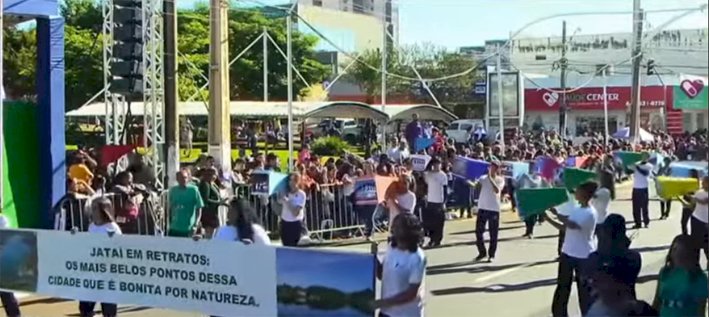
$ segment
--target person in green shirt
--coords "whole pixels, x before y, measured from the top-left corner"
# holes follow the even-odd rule
[[[678,317],[705,317],[709,289],[707,276],[700,266],[699,251],[695,243],[689,235],[683,234],[676,237],[672,243],[664,266],[660,272],[653,307],[659,312],[659,316]]]
[[[177,173],[177,179],[178,185],[169,189],[168,196],[169,206],[170,224],[168,235],[174,237],[190,237],[198,232],[201,215],[201,209],[205,206],[200,193],[198,187],[190,183],[191,177],[189,170],[183,169]]]

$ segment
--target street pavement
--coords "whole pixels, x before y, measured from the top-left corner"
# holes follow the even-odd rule
[[[426,316],[470,316],[474,315],[524,317],[550,316],[551,300],[555,286],[558,265],[556,261],[557,231],[548,224],[535,227],[535,239],[520,238],[524,231],[524,226],[515,213],[505,212],[501,219],[500,241],[497,256],[494,263],[473,263],[472,259],[478,254],[474,245],[474,219],[451,220],[446,223],[446,233],[443,247],[427,250],[428,264],[426,283]],[[653,220],[649,229],[629,230],[633,242],[631,247],[641,252],[643,263],[637,288],[638,298],[651,302],[656,285],[656,279],[673,237],[680,233],[680,203],[674,203],[671,218],[659,222],[659,201],[650,201],[650,215]],[[40,317],[77,316],[77,302],[30,296],[22,298],[23,316]],[[120,316],[143,317],[182,317],[203,316],[199,314],[159,310],[133,306],[120,306],[119,311]],[[631,189],[625,184],[618,191],[618,199],[610,204],[610,212],[623,214],[630,224],[632,219],[630,195]],[[370,247],[367,243],[349,246],[331,247],[343,250],[369,252]],[[580,316],[574,287],[568,310],[572,316]]]

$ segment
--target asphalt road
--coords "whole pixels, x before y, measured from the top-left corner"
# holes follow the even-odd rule
[[[557,231],[548,224],[535,227],[535,239],[520,238],[524,231],[524,225],[514,213],[508,212],[502,216],[500,239],[497,257],[494,263],[472,263],[472,259],[477,255],[474,245],[474,220],[470,219],[448,221],[446,225],[446,233],[443,247],[426,251],[428,259],[428,266],[426,282],[426,316],[469,316],[474,315],[524,317],[550,316],[551,299],[555,288],[557,268],[556,257]],[[650,201],[650,211],[652,222],[649,229],[629,230],[629,234],[633,235],[632,247],[640,251],[644,261],[637,290],[639,298],[651,302],[654,293],[656,278],[673,237],[679,233],[680,203],[674,203],[671,218],[659,222],[659,202]],[[30,296],[22,298],[22,308],[24,316],[40,317],[77,316],[77,302]],[[119,310],[120,316],[145,317],[181,317],[202,316],[198,314],[151,309],[133,306],[121,306]],[[610,204],[610,212],[622,214],[631,221],[630,187],[619,188],[618,199]],[[570,314],[579,316],[577,298],[574,290],[569,307]],[[365,244],[337,248],[368,252],[369,246]]]

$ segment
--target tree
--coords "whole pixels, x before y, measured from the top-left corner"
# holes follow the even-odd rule
[[[373,103],[375,96],[381,95],[381,75],[380,66],[382,62],[382,57],[381,50],[377,49],[372,49],[362,52],[352,66],[348,70],[344,77],[350,81],[358,85],[361,91],[365,93],[367,103]],[[399,73],[401,65],[397,52],[390,50],[387,55],[387,73]],[[389,76],[387,79],[387,87],[388,93],[401,90],[402,80],[397,78]],[[351,63],[351,60],[346,63]]]
[[[185,99],[195,94],[206,82],[198,73],[208,74],[209,64],[209,16],[208,7],[199,6],[193,9],[180,11],[178,22],[178,47],[181,53],[179,62],[180,72],[180,96]],[[253,10],[234,10],[229,13],[229,49],[231,58],[235,57],[260,35],[265,27],[269,34],[284,52],[286,47],[285,23],[283,19],[267,19],[261,12]],[[232,100],[261,100],[263,92],[263,57],[261,43],[257,43],[243,54],[230,68],[230,91]],[[318,84],[322,82],[328,70],[325,66],[316,61],[314,49],[318,38],[304,35],[294,31],[292,39],[293,64],[309,84]],[[268,70],[269,98],[273,100],[287,100],[286,70],[287,62],[274,46],[269,42]],[[307,86],[294,75],[294,94],[298,95]],[[208,91],[202,90],[198,99],[206,100]]]
[[[102,36],[101,29],[103,19],[100,2],[96,0],[64,0],[61,5],[61,13],[66,22],[65,33],[65,64],[66,107],[67,111],[75,109],[83,104],[103,88]],[[197,5],[194,9],[178,11],[178,92],[183,101],[199,91],[201,95],[196,100],[207,100],[209,92],[199,90],[207,81],[209,66],[209,8],[205,5]],[[24,29],[5,28],[5,50],[4,54],[7,95],[12,98],[36,99],[36,32],[35,28]],[[234,57],[262,32],[262,28],[266,27],[277,43],[285,51],[285,24],[283,19],[267,19],[258,11],[232,10],[229,14],[230,56]],[[263,88],[262,79],[262,54],[259,43],[243,55],[230,69],[231,99],[236,100],[260,100]],[[314,49],[318,38],[294,32],[293,37],[294,65],[311,85],[321,83],[327,72],[327,68],[315,60]],[[269,52],[269,92],[272,100],[286,99],[286,61],[272,46]],[[297,95],[306,86],[294,76],[294,91]]]

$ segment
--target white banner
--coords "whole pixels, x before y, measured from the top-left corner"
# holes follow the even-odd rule
[[[9,248],[22,251],[14,256],[17,260],[13,261],[13,256],[3,256],[3,268],[16,264],[25,266],[26,270],[0,270],[0,285],[7,288],[67,298],[112,303],[134,304],[198,312],[223,316],[277,316],[276,284],[276,247],[246,246],[231,242],[209,241],[194,241],[190,239],[166,238],[149,238],[142,236],[113,236],[84,233],[73,234],[56,231],[15,231],[13,236],[0,245],[0,251]],[[27,253],[32,261],[26,263],[14,263]],[[2,230],[1,234],[6,235],[13,232]]]
[[[121,304],[131,304],[223,316],[301,316],[331,313],[341,316],[365,317],[373,315],[374,311],[370,306],[374,298],[374,266],[373,255],[367,254],[252,245],[245,246],[237,242],[129,235],[116,235],[111,237],[106,234],[37,230],[0,230],[0,289],[33,293],[69,299]]]
[[[432,158],[428,155],[420,155],[416,154],[418,155],[411,155],[411,161],[413,166],[412,167],[414,171],[425,171],[426,168],[431,159]]]

